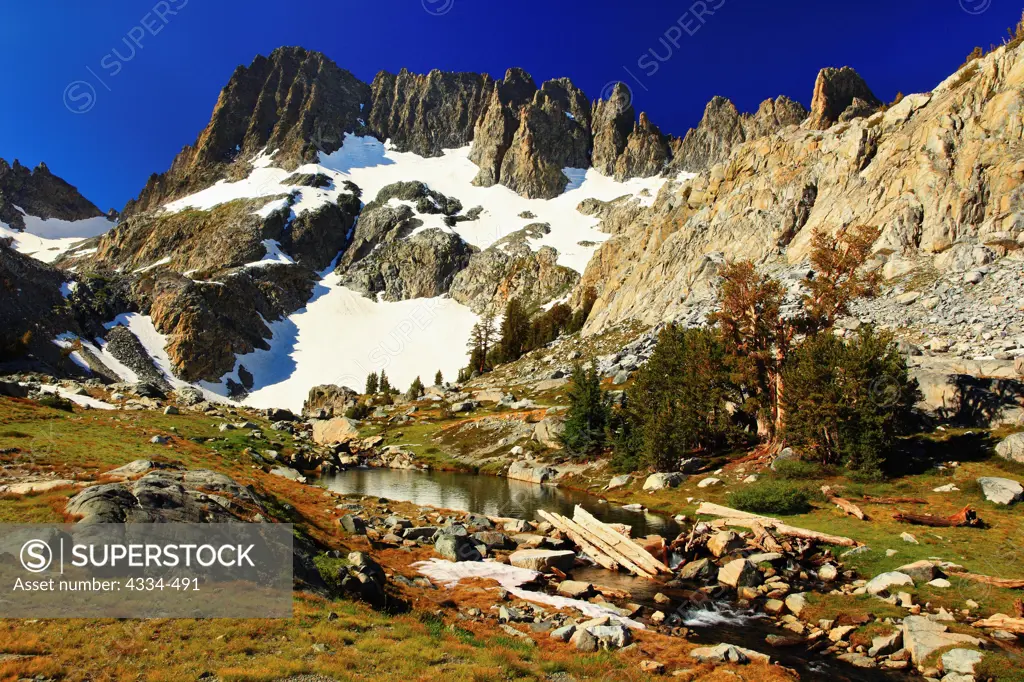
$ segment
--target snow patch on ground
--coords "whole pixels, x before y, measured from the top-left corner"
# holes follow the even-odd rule
[[[102,216],[76,221],[68,221],[57,219],[44,219],[28,215],[19,208],[23,215],[25,224],[25,231],[17,231],[4,223],[0,222],[0,239],[11,238],[14,250],[46,263],[51,263],[64,253],[71,250],[83,240],[103,234],[111,229],[115,223]]]
[[[491,561],[471,562],[453,562],[436,558],[411,565],[422,575],[449,588],[455,586],[460,580],[477,578],[493,580],[512,595],[518,598],[559,608],[572,608],[591,618],[607,617],[635,629],[645,629],[644,624],[622,616],[598,604],[524,589],[520,586],[533,580],[540,574],[534,571]]]
[[[94,409],[111,410],[117,410],[116,406],[86,395],[77,395],[61,387],[50,385],[40,385],[40,391],[44,393],[56,394],[78,405]]]
[[[385,370],[394,385],[405,388],[417,377],[432,377],[439,368],[446,376],[455,376],[467,361],[465,341],[478,318],[470,309],[444,297],[393,302],[373,301],[339,284],[340,277],[329,269],[315,288],[313,296],[306,307],[282,320],[268,323],[272,336],[269,350],[259,350],[237,357],[235,370],[219,383],[204,382],[203,389],[223,395],[227,394],[226,379],[238,380],[238,368],[243,365],[253,376],[253,388],[243,403],[257,408],[284,407],[299,412],[311,386],[323,384],[345,385],[360,392],[369,372]]]
[[[254,267],[263,267],[271,265],[290,264],[294,264],[294,260],[281,250],[280,244],[277,240],[267,239],[262,242],[266,252],[263,258],[259,261],[246,264],[243,267],[249,268]]]

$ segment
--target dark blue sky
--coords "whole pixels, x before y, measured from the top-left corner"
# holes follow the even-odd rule
[[[707,101],[716,94],[732,98],[742,110],[753,110],[762,99],[784,93],[808,105],[816,72],[823,66],[853,65],[881,98],[929,89],[958,67],[973,46],[999,42],[1021,13],[1021,4],[998,0],[715,0],[674,2],[647,0],[330,0],[316,3],[258,0],[106,0],[99,2],[16,0],[0,7],[0,41],[7,57],[0,79],[5,101],[0,110],[0,157],[34,165],[41,160],[103,208],[119,208],[141,188],[150,173],[165,170],[178,149],[193,141],[208,119],[218,93],[236,66],[283,44],[320,50],[367,82],[381,69],[485,71],[499,77],[509,65],[523,66],[538,80],[568,75],[594,99],[610,81],[622,80],[632,87],[636,109],[647,111],[665,132],[681,134],[697,122]],[[653,48],[664,61],[659,63],[647,51]]]

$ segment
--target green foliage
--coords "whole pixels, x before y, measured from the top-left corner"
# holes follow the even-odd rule
[[[438,370],[435,375],[434,380],[434,385],[439,386],[443,385],[444,379],[443,381],[443,376],[441,370]]]
[[[374,395],[378,392],[380,384],[380,377],[376,372],[372,372],[367,376],[365,388],[365,395]]]
[[[609,463],[611,469],[617,473],[627,473],[635,471],[641,467],[640,455],[643,444],[641,429],[637,426],[640,422],[632,406],[629,395],[625,393],[620,404],[610,411],[608,432],[613,446],[613,453]]]
[[[585,369],[579,362],[574,366],[567,394],[570,404],[561,441],[566,450],[575,457],[581,457],[594,452],[605,445],[609,410],[606,398],[600,386],[600,378],[597,371],[596,363],[592,361],[589,367]]]
[[[708,329],[684,329],[670,325],[662,331],[651,359],[638,373],[627,395],[628,408],[623,415],[631,426],[625,428],[620,426],[616,434],[616,442],[623,450],[622,459],[628,460],[627,452],[633,451],[641,464],[663,471],[675,470],[683,458],[698,453],[708,453],[742,440],[743,434],[733,423],[728,407],[729,403],[737,402],[737,391],[724,367],[726,359],[725,348],[716,332]]]
[[[774,465],[774,474],[779,478],[789,480],[798,480],[817,479],[823,477],[826,473],[821,463],[795,459],[777,460]]]
[[[384,370],[381,370],[379,380],[378,388],[378,392],[388,395],[394,392],[394,390]]]
[[[415,400],[424,394],[424,386],[419,376],[417,376],[412,383],[405,396],[410,400]]]
[[[916,381],[910,378],[905,361],[890,336],[867,329],[846,342],[827,332],[810,337],[791,353],[783,372],[783,402],[786,416],[785,439],[808,459],[825,464],[842,464],[862,478],[880,478],[884,473],[889,459],[894,453],[897,437],[908,432],[912,426],[913,408],[920,396]]]
[[[73,402],[56,394],[48,394],[43,396],[38,400],[39,404],[55,409],[69,412],[73,411]]]
[[[500,345],[502,360],[506,362],[514,361],[520,358],[528,348],[530,332],[530,325],[529,316],[518,298],[512,298],[507,303],[501,327],[501,338]]]
[[[367,418],[372,414],[373,409],[368,403],[357,403],[357,404],[347,409],[344,416],[354,420],[363,420]]]
[[[573,312],[572,316],[565,325],[564,332],[568,334],[572,334],[581,330],[585,324],[596,302],[597,298],[596,290],[592,287],[588,287],[584,293],[580,308]]]
[[[810,510],[809,495],[803,487],[788,482],[773,480],[767,480],[745,485],[730,494],[730,506],[749,512],[761,514],[773,514],[788,515],[804,513]]]

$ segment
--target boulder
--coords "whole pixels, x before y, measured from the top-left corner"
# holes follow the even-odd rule
[[[570,637],[569,642],[576,650],[587,653],[597,651],[598,647],[598,640],[587,629],[579,628]]]
[[[691,581],[705,581],[711,579],[715,574],[715,565],[707,558],[703,558],[686,564],[678,571],[678,576],[680,580]]]
[[[627,474],[623,474],[612,478],[607,485],[605,489],[607,491],[627,486],[631,480],[631,475]]]
[[[585,598],[593,592],[593,585],[585,582],[572,580],[566,580],[559,583],[557,590],[558,594],[575,599],[580,599]]]
[[[752,650],[725,643],[721,643],[715,646],[694,648],[689,655],[701,662],[746,664],[752,661],[758,661],[767,663],[771,660],[769,656]]]
[[[914,587],[914,580],[907,574],[896,571],[890,571],[878,575],[873,578],[866,584],[865,588],[868,594],[877,595],[889,592],[892,587],[901,586],[905,586]]]
[[[721,557],[740,547],[744,544],[736,533],[731,531],[721,531],[709,537],[706,546],[713,556],[717,557]]]
[[[318,445],[330,445],[346,443],[359,437],[358,422],[345,417],[336,417],[331,419],[313,421],[312,438]]]
[[[761,582],[761,575],[757,568],[753,563],[746,559],[738,559],[728,563],[720,568],[718,574],[718,582],[725,585],[735,588],[746,587],[757,587]]]
[[[802,593],[792,593],[794,594],[787,595],[784,601],[787,609],[795,616],[799,616],[807,606],[806,594]]]
[[[996,447],[996,453],[1004,459],[1020,463],[1024,463],[1024,432],[1020,432],[1011,435],[1001,441]]]
[[[339,519],[339,523],[347,533],[358,535],[363,535],[366,531],[366,523],[362,518],[350,514],[346,514]]]
[[[927,560],[923,560],[900,566],[895,570],[908,576],[916,583],[922,582],[926,583],[943,575],[933,563]]]
[[[564,573],[571,571],[575,561],[576,556],[574,552],[569,550],[554,550],[526,549],[516,551],[509,556],[510,563],[514,566],[540,572],[551,572],[551,568],[556,568]]]
[[[649,476],[643,484],[643,490],[648,491],[657,491],[669,488],[675,488],[687,478],[684,474],[677,472],[670,473],[656,473]]]
[[[607,624],[609,625],[595,626],[587,629],[598,641],[600,646],[607,649],[618,649],[627,646],[631,640],[631,636],[629,628],[621,624]]]
[[[1011,505],[1019,501],[1024,498],[1024,487],[1019,483],[1011,479],[996,477],[982,477],[977,480],[986,499],[997,504],[1007,505]]]
[[[948,632],[948,627],[930,618],[911,614],[904,619],[902,629],[904,646],[909,652],[912,662],[916,665],[922,664],[927,656],[938,649],[960,644],[967,644],[978,646],[982,644],[981,639],[968,635]]]
[[[465,561],[480,561],[482,557],[473,540],[466,536],[450,534],[445,533],[440,535],[437,539],[434,545],[436,552],[447,559],[454,562]]]
[[[564,423],[562,419],[552,416],[548,416],[537,423],[534,429],[533,439],[545,447],[552,449],[561,449],[562,445],[560,437],[564,431]]]
[[[956,648],[943,653],[941,658],[943,670],[947,675],[951,673],[969,676],[974,676],[976,666],[981,661],[983,656],[981,652],[970,649]]]
[[[903,633],[900,629],[888,635],[877,636],[872,639],[872,643],[867,654],[873,657],[880,656],[884,656],[897,652],[902,646]]]
[[[549,467],[536,465],[528,460],[522,460],[511,463],[506,478],[540,484],[549,481],[557,476],[557,472],[553,469]]]

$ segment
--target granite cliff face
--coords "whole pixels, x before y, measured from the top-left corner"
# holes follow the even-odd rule
[[[693,306],[713,295],[717,265],[727,258],[750,258],[759,263],[799,263],[806,257],[813,229],[833,231],[848,225],[864,224],[882,227],[872,264],[891,278],[915,271],[947,271],[955,263],[974,264],[979,246],[1015,258],[1024,242],[1024,216],[1020,190],[1024,180],[1024,126],[1018,113],[1024,103],[1024,50],[1015,46],[972,61],[929,93],[910,95],[884,111],[815,129],[847,111],[855,97],[868,95],[849,71],[824,71],[815,87],[815,104],[809,121],[800,127],[790,125],[765,136],[742,141],[727,104],[715,102],[707,119],[722,119],[720,143],[690,144],[695,167],[711,164],[690,181],[667,183],[651,208],[616,204],[605,209],[605,228],[615,235],[598,250],[575,293],[591,285],[601,294],[585,330],[592,333],[620,320],[635,319],[650,324],[689,316]]]
[[[0,221],[17,230],[25,229],[23,214],[46,219],[54,218],[69,221],[81,220],[104,215],[98,208],[79,193],[77,189],[62,179],[52,174],[44,163],[40,163],[34,170],[20,164],[18,160],[14,160],[13,165],[0,158]]]

